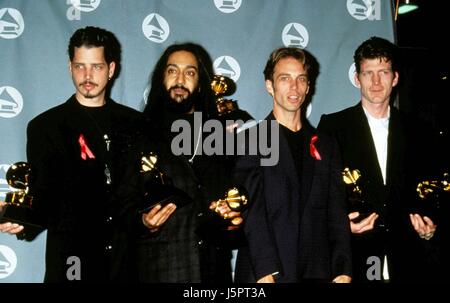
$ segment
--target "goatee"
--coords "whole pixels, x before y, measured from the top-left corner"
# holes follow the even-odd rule
[[[177,114],[184,114],[190,112],[197,101],[199,97],[199,94],[197,90],[193,93],[189,94],[187,98],[180,102],[178,102],[172,99],[170,95],[170,91],[164,90],[163,97],[163,101],[165,109],[169,112]]]

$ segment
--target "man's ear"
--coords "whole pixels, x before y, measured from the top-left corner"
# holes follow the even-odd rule
[[[396,70],[394,73],[394,77],[392,85],[394,87],[398,84],[399,78],[399,74]]]
[[[358,77],[358,73],[356,71],[354,74],[355,85],[356,84],[358,88],[361,88],[361,85]]]
[[[273,97],[274,95],[273,82],[271,80],[267,80],[265,81],[266,89],[271,96]]]
[[[111,79],[114,75],[116,64],[113,60],[109,65],[109,79]]]

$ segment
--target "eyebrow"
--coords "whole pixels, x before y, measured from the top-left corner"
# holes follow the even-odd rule
[[[180,66],[174,63],[170,63],[168,64],[167,64],[166,68],[171,67],[178,67]],[[197,72],[198,68],[196,66],[192,65],[187,65],[186,67],[187,69],[192,68],[196,70]]]
[[[289,73],[280,73],[277,77],[277,78],[281,76],[291,76],[291,74]],[[301,76],[306,77],[308,77],[308,74],[307,73],[304,73],[297,75],[297,77]]]
[[[107,65],[107,63],[103,62],[85,63],[87,62],[77,61],[73,61],[70,63],[74,64],[89,65]]]

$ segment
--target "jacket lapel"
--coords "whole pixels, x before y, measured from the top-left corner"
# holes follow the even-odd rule
[[[301,191],[300,195],[305,203],[301,203],[300,214],[302,214],[304,208],[306,203],[309,199],[311,188],[312,182],[314,177],[315,161],[318,161],[312,157],[310,153],[310,144],[313,133],[311,128],[304,125],[304,135],[305,141],[303,145],[302,165],[301,186]]]
[[[384,184],[381,169],[379,165],[374,142],[368,121],[363,109],[361,103],[356,106],[355,120],[353,123],[355,132],[354,137],[354,144],[359,146],[355,149],[358,154],[353,156],[358,157],[363,157],[361,162],[364,163],[364,167],[358,168],[362,170],[361,173],[364,174],[371,174],[367,179],[375,180],[379,184]]]
[[[392,176],[394,176],[396,171],[398,167],[402,165],[402,159],[406,153],[405,146],[406,145],[404,136],[402,133],[402,127],[400,119],[399,114],[395,108],[391,107],[390,119],[389,124],[388,147],[388,155],[386,167],[386,183],[387,185],[391,184],[392,180]]]
[[[279,126],[279,165],[272,168],[277,170],[276,174],[284,174],[288,176],[294,187],[298,189],[299,198],[299,213],[301,218],[304,208],[308,201],[314,176],[315,162],[316,161],[310,154],[310,149],[309,144],[314,133],[312,128],[307,122],[303,122],[302,127],[303,135],[305,140],[303,144],[303,151],[301,167],[301,176],[298,175],[294,161],[294,158],[290,150],[290,148],[281,128]],[[276,120],[272,113],[265,120]],[[270,134],[267,138],[271,138]]]

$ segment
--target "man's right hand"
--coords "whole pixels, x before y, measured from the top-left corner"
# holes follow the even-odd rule
[[[151,209],[151,211],[147,213],[142,215],[142,221],[144,225],[148,228],[149,228],[150,232],[154,232],[158,231],[162,224],[164,224],[173,213],[176,209],[176,205],[172,203],[168,203],[165,207],[161,209],[161,205],[157,205]]]
[[[16,223],[6,222],[8,223],[4,223],[0,224],[0,231],[3,233],[8,233],[12,235],[14,235],[20,233],[24,228],[24,226]]]
[[[24,228],[25,227],[16,223],[7,222],[5,223],[1,223],[0,226],[0,232],[4,233],[8,233],[13,235],[18,233],[22,231]],[[3,208],[6,204],[5,202],[1,201],[0,202],[0,212],[4,211],[3,210]]]
[[[353,220],[360,216],[359,212],[353,212],[348,215],[350,222],[351,232],[354,234],[361,234],[368,231],[373,230],[375,221],[379,216],[378,214],[374,213],[371,214],[366,218],[357,223],[354,223]]]
[[[268,275],[263,277],[258,280],[257,283],[275,283],[275,280],[272,274],[270,274]]]
[[[226,202],[217,202],[215,201],[210,203],[209,209],[216,212],[219,216],[226,220],[231,220],[229,221],[230,225],[227,228],[227,230],[234,230],[239,229],[243,222],[243,219],[240,212],[232,211]]]

